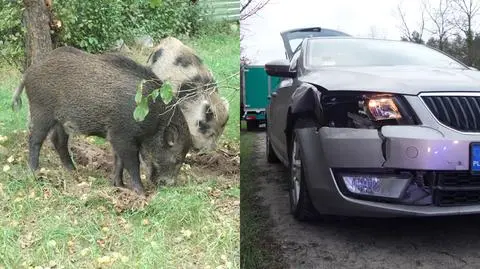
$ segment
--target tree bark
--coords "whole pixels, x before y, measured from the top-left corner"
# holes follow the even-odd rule
[[[24,13],[26,25],[25,51],[26,57],[26,67],[40,60],[47,53],[52,50],[52,45],[49,22],[49,10],[48,10],[44,0],[23,0],[25,7],[25,13]]]

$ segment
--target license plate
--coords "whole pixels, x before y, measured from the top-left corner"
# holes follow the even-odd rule
[[[480,143],[472,143],[470,146],[470,169],[472,173],[479,173],[480,175]]]

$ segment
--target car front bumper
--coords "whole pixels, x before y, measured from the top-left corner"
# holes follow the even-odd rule
[[[476,176],[470,173],[470,146],[472,142],[480,142],[480,134],[466,134],[451,129],[439,123],[416,97],[409,97],[409,102],[421,117],[423,126],[386,126],[379,130],[373,129],[331,128],[308,128],[296,130],[304,157],[303,162],[305,177],[311,199],[316,209],[322,214],[379,217],[459,215],[480,213],[480,175]],[[360,171],[364,173],[377,172],[407,172],[427,183],[426,189],[430,190],[430,197],[427,197],[421,205],[410,201],[388,200],[355,195],[351,193],[344,187],[342,179],[336,176],[338,171]],[[450,180],[445,184],[444,178]]]

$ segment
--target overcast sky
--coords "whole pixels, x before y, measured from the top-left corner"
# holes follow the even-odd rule
[[[243,37],[242,46],[245,55],[256,63],[263,64],[267,61],[284,57],[282,41],[279,33],[284,30],[300,27],[318,26],[342,31],[354,36],[371,37],[372,31],[376,34],[375,38],[382,38],[399,40],[402,35],[399,27],[401,23],[396,7],[400,4],[405,12],[409,28],[418,29],[421,21],[421,0],[270,0],[266,7],[255,15],[242,22],[241,27]],[[430,36],[429,32],[424,32],[423,40],[427,40]],[[430,0],[433,5],[439,0]]]

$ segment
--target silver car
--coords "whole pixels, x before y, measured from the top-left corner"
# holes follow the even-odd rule
[[[271,95],[267,113],[266,151],[269,162],[281,162],[290,169],[290,197],[291,211],[296,218],[304,220],[326,215],[385,217],[454,215],[480,213],[480,72],[435,49],[411,42],[356,38],[340,34],[329,34],[329,29],[311,28],[282,32],[288,60],[272,61],[265,65],[266,73],[284,78],[275,92]]]

